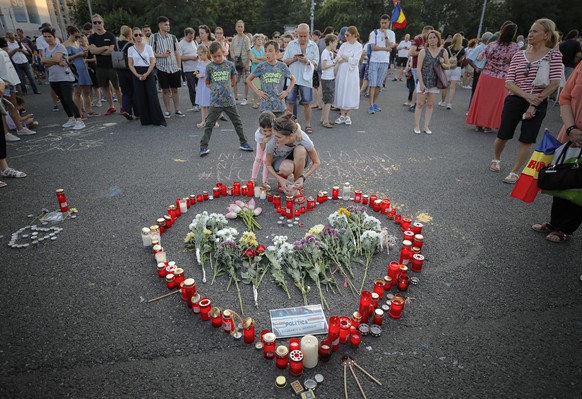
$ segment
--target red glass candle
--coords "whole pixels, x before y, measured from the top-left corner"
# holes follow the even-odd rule
[[[175,277],[175,281],[176,287],[181,287],[181,282],[182,284],[185,280],[184,271],[182,268],[176,268],[176,269],[174,272]]]
[[[275,208],[276,208],[281,206],[281,198],[279,194],[274,194],[273,197],[273,204]]]
[[[373,292],[371,295],[371,306],[370,313],[371,313],[378,307],[379,301],[379,296],[377,293]]]
[[[345,344],[348,342],[350,334],[351,321],[349,317],[343,316],[341,317],[340,318],[340,330],[339,343],[341,344]]]
[[[396,210],[393,208],[391,209],[390,210],[387,215],[389,220],[393,220],[396,214]]]
[[[209,193],[207,191],[203,191],[203,195],[202,193],[204,201],[205,201],[209,200]]]
[[[350,343],[351,347],[355,349],[358,348],[361,342],[361,334],[359,331],[355,331],[354,333],[353,331],[350,337]]]
[[[223,196],[223,197],[228,195],[228,190],[227,186],[221,184],[220,187],[221,192],[221,196]]]
[[[394,216],[394,220],[395,224],[400,225],[402,220],[402,216],[398,214],[395,214]]]
[[[177,198],[176,201],[175,207],[176,211],[176,216],[180,217],[182,213],[180,208],[180,204],[181,198]]]
[[[175,282],[175,278],[174,274],[170,273],[166,275],[166,280],[167,288],[170,289],[174,289],[176,286]]]
[[[201,320],[206,321],[210,320],[210,316],[209,313],[211,309],[211,304],[212,306],[211,300],[208,298],[203,298],[197,303],[199,303],[200,315]]]
[[[174,205],[171,205],[167,207],[168,215],[172,218],[172,222],[174,222],[178,216],[176,208]]]
[[[241,192],[242,196],[248,196],[248,189],[246,185],[243,185],[241,188]]]
[[[410,229],[412,220],[410,217],[403,217],[401,223],[401,227],[402,231],[405,231]]]
[[[332,316],[329,320],[328,325],[328,333],[327,340],[331,343],[333,351],[337,351],[339,347],[340,331],[340,318],[336,316]]]
[[[289,219],[293,218],[294,212],[294,208],[293,210],[294,204],[293,197],[291,196],[287,196],[286,199],[286,215],[287,219]]]
[[[362,191],[360,190],[355,190],[354,193],[354,202],[359,203],[362,201]]]
[[[338,186],[334,186],[332,189],[332,200],[338,200],[339,198],[339,188]]]
[[[369,201],[369,196],[367,195],[363,195],[362,198],[362,204],[364,205],[368,205]]]
[[[217,307],[212,307],[209,313],[209,315],[211,319],[211,323],[214,328],[219,328],[223,325],[223,321],[221,309]]]
[[[385,285],[385,280],[383,279],[375,279],[374,282],[374,288],[373,292],[378,294],[379,295],[379,299],[381,299],[384,297]]]
[[[382,200],[381,207],[381,214],[385,214],[387,215],[390,209],[390,205],[391,203],[389,199],[385,198]]]
[[[191,205],[188,197],[181,198],[183,199],[181,200],[185,201],[187,209],[189,209]]]
[[[252,318],[248,317],[243,320],[243,338],[244,342],[248,344],[252,344],[254,342],[255,338],[255,322]]]
[[[240,196],[241,194],[241,183],[239,182],[234,182],[233,185],[233,196]]]
[[[422,249],[424,239],[423,235],[419,234],[415,234],[413,240],[413,247],[418,247],[416,248]]]
[[[169,262],[165,262],[167,263],[166,270],[167,274],[174,273],[177,268],[175,264],[175,262],[171,261]]]
[[[412,254],[411,250],[412,244],[410,241],[406,240],[404,241],[403,241],[400,255],[400,259],[399,263],[404,265],[408,265],[412,256]]]
[[[385,281],[384,290],[385,292],[390,290],[392,285],[392,278],[388,275],[384,277],[384,283]]]
[[[300,210],[301,209],[296,209],[295,212],[295,217],[299,217],[301,213]]]
[[[290,351],[299,350],[300,350],[300,339],[298,338],[291,338],[289,342],[289,347]]]
[[[172,227],[173,223],[173,219],[168,215],[164,215],[165,227],[166,230]]]
[[[416,223],[412,224],[412,231],[416,234],[422,234],[423,224],[419,222],[414,222]]]
[[[254,196],[255,185],[253,181],[251,180],[250,179],[247,183],[247,196],[252,197]]]
[[[360,313],[361,317],[361,322],[363,323],[367,323],[370,313],[370,308],[372,301],[372,293],[368,291],[362,291],[361,294],[359,308],[358,312]]]
[[[319,360],[323,362],[327,362],[330,360],[332,352],[332,348],[330,343],[329,340],[325,339],[319,343],[318,352],[318,356]]]
[[[382,201],[380,200],[376,200],[374,201],[373,210],[375,212],[380,212],[382,209]]]
[[[388,267],[388,275],[391,279],[391,283],[393,286],[397,284],[397,280],[400,268],[400,264],[397,262],[390,262],[389,266]]]
[[[193,311],[193,313],[198,314],[200,313],[200,307],[199,303],[201,299],[201,295],[197,293],[198,294],[194,294],[191,299],[191,307]]]
[[[196,197],[197,202],[199,203],[203,202],[203,196],[202,194],[198,194]]]
[[[412,268],[411,266],[412,271],[417,272],[421,272],[422,270],[424,260],[424,256],[420,254],[414,254],[412,258]]]
[[[300,209],[300,214],[305,214],[306,210],[306,207],[305,206],[301,206]]]
[[[320,191],[316,196],[316,202],[318,203],[322,203],[323,201],[322,197],[322,193]]]
[[[268,333],[270,333],[270,330],[265,329],[260,332],[260,339],[263,344],[264,344],[264,336]]]
[[[64,191],[64,189],[57,189],[56,192],[57,199],[59,206],[60,212],[68,212],[69,209],[66,197]]]
[[[377,195],[376,195],[373,194],[369,196],[369,206],[373,208],[374,204],[375,206],[375,202],[378,198]]]
[[[276,344],[276,335],[270,332],[266,333],[263,337],[263,344],[264,358],[268,360],[272,360],[275,356]]]
[[[181,288],[182,300],[186,301],[187,304],[190,305],[191,298],[196,292],[195,280],[193,278],[189,278],[184,281],[184,283]]]
[[[323,191],[322,194],[323,202],[326,202],[328,199],[328,193],[327,191]]]
[[[351,324],[352,328],[358,328],[362,320],[361,314],[358,312],[354,312],[352,317]]]
[[[289,371],[290,375],[296,377],[300,377],[303,373],[303,360],[304,354],[299,350],[295,350],[290,352],[289,357],[290,362],[289,363]]]
[[[215,199],[220,197],[221,193],[221,192],[220,188],[216,187],[214,187],[213,190],[213,198],[215,198]]]
[[[310,211],[314,209],[315,209],[315,200],[311,197],[309,197],[307,201],[307,210]]]
[[[403,240],[407,240],[412,242],[414,238],[415,235],[412,230],[408,229],[409,230],[404,231],[403,238]]]
[[[401,317],[404,306],[405,301],[403,297],[397,296],[396,296],[392,298],[389,313],[390,318],[398,319]]]
[[[267,198],[268,202],[272,203],[273,201],[273,194],[269,192],[267,196]]]
[[[401,275],[398,280],[398,290],[403,291],[407,291],[409,286],[409,277],[406,275]]]
[[[196,196],[192,194],[189,197],[189,201],[191,206],[196,204]]]
[[[287,367],[289,360],[289,350],[286,346],[281,345],[276,348],[276,367],[280,369],[284,369]]]
[[[384,315],[384,311],[381,309],[376,309],[374,312],[373,324],[378,325],[382,325]]]
[[[157,264],[157,272],[159,277],[161,278],[165,278],[166,274],[166,264],[163,262]]]
[[[234,321],[232,317],[232,312],[228,309],[223,311],[222,316],[222,326],[225,333],[230,334],[234,331],[235,327]]]

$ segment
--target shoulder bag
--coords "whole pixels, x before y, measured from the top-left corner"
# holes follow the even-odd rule
[[[549,74],[550,76],[550,62],[546,58],[546,56],[540,60],[539,64],[534,81],[531,83],[535,87],[542,88],[546,88],[550,83]]]
[[[446,74],[439,60],[435,63],[434,68],[437,78],[437,88],[440,89],[444,89],[448,88],[449,84],[449,82],[446,76]],[[441,49],[437,56],[438,60],[442,57],[443,49]],[[425,51],[429,51],[428,49]]]
[[[539,171],[538,182],[538,187],[544,190],[561,190],[578,189],[582,188],[582,166],[580,160],[582,153],[582,148],[579,154],[572,163],[565,163],[568,151],[571,147],[572,142],[571,141],[564,145],[562,151],[553,165],[543,168]]]

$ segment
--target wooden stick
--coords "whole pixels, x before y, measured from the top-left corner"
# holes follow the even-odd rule
[[[381,382],[376,379],[360,366],[354,361],[353,364],[355,366],[360,370],[366,374],[372,381],[381,386],[382,385]]]
[[[355,380],[364,399],[368,399],[367,398],[359,381],[355,373],[351,364],[352,363],[348,363],[348,365],[353,376]]]
[[[158,297],[148,300],[147,303],[149,303],[160,300],[161,299],[165,298],[177,293],[181,292],[181,290],[176,290]]]

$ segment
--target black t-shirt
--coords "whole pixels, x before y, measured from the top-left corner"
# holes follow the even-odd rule
[[[92,34],[88,39],[89,44],[93,44],[98,47],[101,47],[115,45],[116,38],[113,34],[109,32],[105,32],[104,34],[100,35],[96,33]],[[96,55],[97,67],[108,68],[112,68],[111,55]]]
[[[576,66],[575,62],[576,54],[582,51],[580,42],[574,39],[570,39],[563,42],[559,44],[559,49],[562,54],[562,61],[565,67],[573,68]]]

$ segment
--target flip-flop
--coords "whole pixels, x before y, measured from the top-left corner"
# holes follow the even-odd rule
[[[503,181],[503,182],[509,184],[515,184],[519,178],[519,175],[513,172],[510,172],[508,176],[507,175]]]
[[[568,241],[571,237],[571,235],[566,234],[560,231],[552,231],[551,233],[546,236],[546,239],[551,242],[556,243],[560,243],[566,241]]]
[[[500,160],[492,160],[490,163],[490,170],[494,172],[500,172]]]
[[[531,226],[532,230],[537,231],[535,232],[548,233],[554,231],[549,222],[544,222],[542,223],[538,223]]]
[[[323,127],[328,128],[333,128],[333,124],[332,124],[328,122],[324,122],[326,123],[322,123]]]
[[[0,188],[8,186],[6,185],[8,184],[2,181],[0,181]]]
[[[308,134],[313,134],[313,130],[311,126],[307,126],[306,128],[305,126],[305,132]]]

